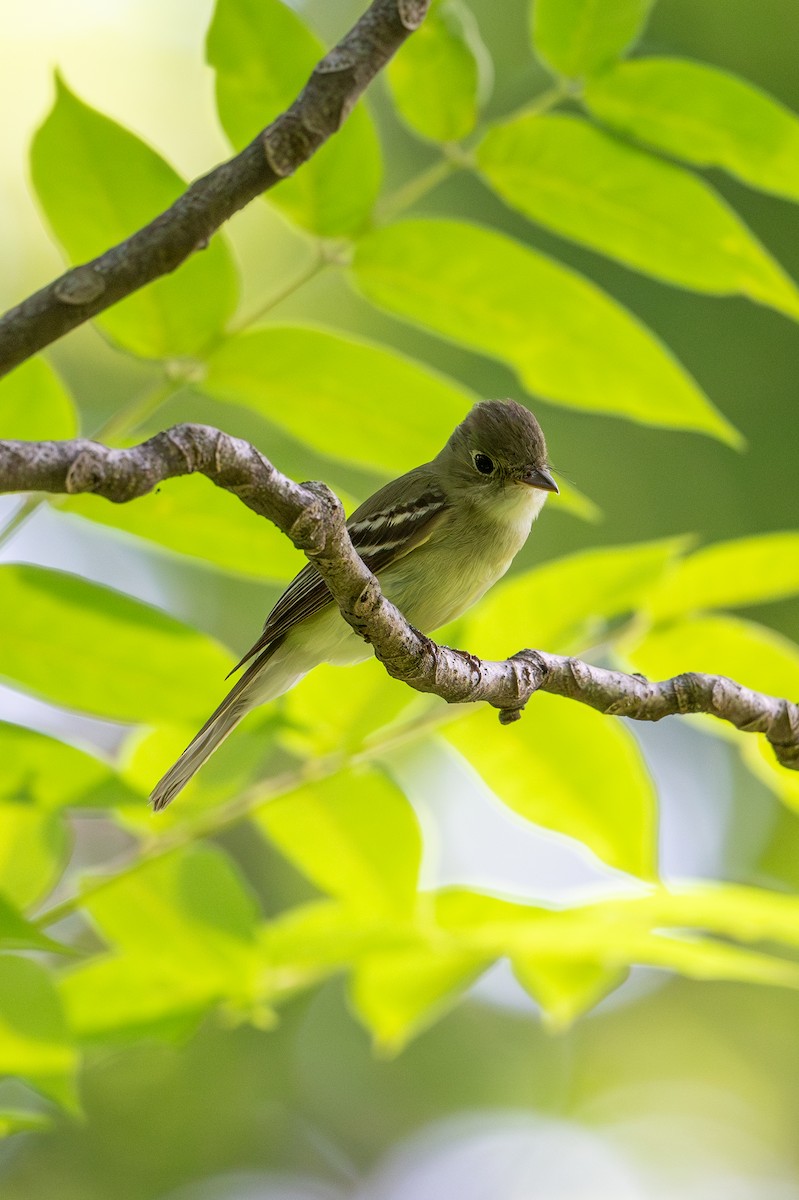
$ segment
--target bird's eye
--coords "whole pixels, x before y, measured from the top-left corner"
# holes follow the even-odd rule
[[[490,475],[494,470],[494,462],[489,456],[483,453],[476,453],[474,456],[474,465],[479,472],[485,475]]]

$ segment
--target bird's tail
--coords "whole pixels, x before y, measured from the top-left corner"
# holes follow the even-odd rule
[[[150,799],[155,812],[164,809],[177,795],[206,761],[236,727],[248,712],[258,705],[281,694],[296,683],[302,674],[295,667],[288,672],[279,660],[283,656],[274,656],[265,673],[266,660],[272,656],[268,653],[261,656],[251,665],[199,731],[175,763],[166,773],[153,790]]]

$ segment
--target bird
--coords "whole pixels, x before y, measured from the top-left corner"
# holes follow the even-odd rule
[[[418,631],[429,633],[460,616],[503,576],[525,542],[548,494],[559,490],[548,461],[545,438],[537,419],[526,407],[511,399],[477,401],[436,457],[382,487],[352,513],[346,524],[355,550],[377,578],[383,593]],[[234,670],[249,664],[235,685],[152,791],[151,802],[155,811],[164,810],[249,711],[282,695],[321,662],[350,666],[371,656],[369,645],[346,623],[316,568],[310,563],[298,573],[269,613],[261,635]]]

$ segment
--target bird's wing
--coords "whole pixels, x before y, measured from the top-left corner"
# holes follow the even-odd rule
[[[377,574],[428,540],[435,528],[447,519],[449,508],[444,492],[429,476],[429,468],[423,467],[387,484],[361,505],[348,520],[347,527],[354,546],[368,568]],[[333,602],[326,585],[313,564],[308,564],[301,570],[278,600],[267,618],[262,635],[237,665],[236,670],[251,659],[265,651],[271,653],[295,625],[319,612]],[[416,499],[407,501],[409,478],[417,475],[421,478],[411,481],[416,484]]]

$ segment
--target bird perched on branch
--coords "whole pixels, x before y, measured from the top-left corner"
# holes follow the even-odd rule
[[[513,400],[494,400],[477,403],[434,459],[380,488],[354,512],[346,523],[353,545],[367,567],[376,575],[383,593],[417,629],[428,633],[460,616],[502,577],[525,542],[549,492],[559,491],[549,468],[544,435],[534,415]],[[237,666],[250,665],[184,752],[155,787],[151,800],[156,811],[167,806],[248,712],[288,691],[311,669],[321,663],[352,664],[370,657],[370,647],[346,624],[316,568],[309,564],[297,575],[269,614],[262,635]]]

